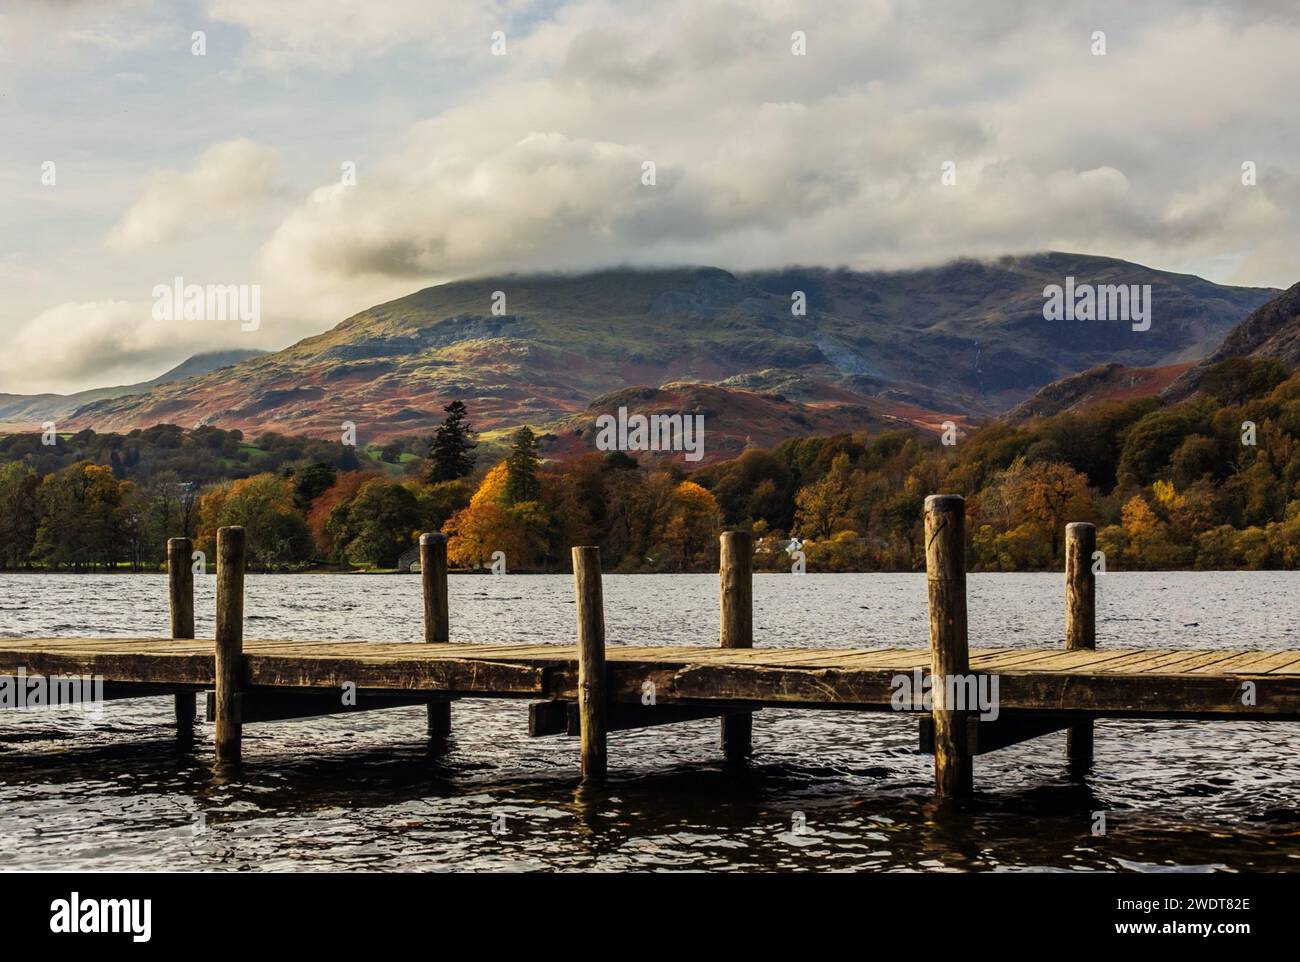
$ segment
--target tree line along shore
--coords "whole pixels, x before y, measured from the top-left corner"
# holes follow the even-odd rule
[[[746,527],[756,535],[758,570],[789,570],[797,551],[808,572],[921,570],[922,505],[927,493],[963,493],[968,499],[968,561],[973,570],[1015,571],[1059,568],[1066,522],[1093,521],[1107,570],[1300,568],[1300,377],[1272,359],[1232,359],[1209,371],[1196,396],[1172,405],[1153,398],[1114,400],[1022,424],[993,422],[947,444],[912,430],[796,438],[703,466],[617,451],[546,461],[532,429],[516,431],[502,459],[481,457],[466,405],[453,401],[438,432],[362,449],[331,441],[268,433],[247,440],[240,431],[160,425],[123,434],[81,431],[44,444],[40,432],[0,436],[0,570],[155,571],[164,566],[166,538],[188,535],[211,560],[217,527],[242,524],[248,531],[249,564],[261,571],[393,570],[424,530],[446,531],[452,566],[480,569],[498,559],[509,572],[565,572],[573,544],[600,544],[608,571],[631,572],[716,571],[718,531]]]

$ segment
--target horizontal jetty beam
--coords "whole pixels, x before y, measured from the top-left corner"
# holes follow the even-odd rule
[[[448,703],[448,696],[374,694],[367,692],[357,692],[355,704],[345,704],[342,691],[324,692],[305,692],[280,689],[245,689],[236,695],[238,720],[243,724],[276,721],[300,720],[365,711]],[[214,721],[216,706],[215,691],[206,691],[206,717],[208,721]]]
[[[717,708],[675,705],[649,705],[613,702],[608,704],[606,709],[607,731],[630,730],[723,717],[728,712]],[[555,735],[576,736],[580,734],[580,718],[577,702],[556,700],[530,703],[529,708],[529,737],[541,737]]]
[[[1034,712],[1026,714],[1002,714],[996,720],[981,720],[976,716],[967,718],[966,739],[967,753],[972,756],[984,754],[1057,732],[1081,723],[1090,724],[1091,716],[1067,715]],[[919,720],[919,751],[924,754],[932,754],[934,750],[934,726],[931,716],[922,716]]]

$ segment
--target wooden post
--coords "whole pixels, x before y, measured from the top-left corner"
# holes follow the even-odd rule
[[[720,645],[724,648],[753,648],[752,614],[752,587],[753,541],[751,533],[744,531],[723,532],[720,538]],[[736,712],[723,715],[721,719],[721,742],[727,761],[740,761],[752,754],[752,712]]]
[[[449,643],[447,552],[447,538],[440,532],[423,533],[419,540],[422,585],[423,589],[425,643]]]
[[[572,560],[575,579],[578,661],[578,701],[580,721],[581,778],[585,782],[599,782],[604,780],[607,768],[606,737],[606,689],[604,620],[599,547],[594,546],[577,546],[572,549]]]
[[[447,610],[447,536],[441,532],[426,532],[420,536],[420,583],[424,589],[424,641],[430,645],[444,645],[451,640],[451,620]],[[451,702],[429,702],[429,736],[444,738],[451,734]]]
[[[1096,543],[1095,526],[1089,523],[1069,523],[1066,528],[1065,567],[1066,595],[1066,650],[1094,650],[1096,646],[1096,627],[1095,574],[1091,565]],[[1069,767],[1076,772],[1086,771],[1092,763],[1094,736],[1092,720],[1073,723],[1067,732],[1067,755]]]
[[[956,495],[933,495],[926,498],[924,529],[925,534],[931,654],[931,684],[936,790],[940,803],[959,800],[970,795],[973,785],[972,762],[966,746],[968,712],[947,704],[948,681],[969,675],[964,536],[964,498]]]
[[[167,541],[167,555],[171,636],[175,639],[191,639],[195,638],[193,587],[193,571],[191,566],[192,542],[189,538],[172,538]],[[185,734],[191,732],[196,718],[196,704],[194,691],[174,694],[174,709],[178,732]]]
[[[215,710],[214,725],[217,761],[222,762],[239,762],[241,753],[241,725],[238,696],[243,680],[242,640],[243,634],[245,550],[245,532],[243,527],[221,527],[217,534],[217,573],[215,643]]]
[[[422,533],[419,540],[424,616],[424,639],[427,644],[449,644],[449,620],[447,554],[447,538],[442,532]],[[449,701],[431,702],[427,706],[428,731],[431,736],[441,738],[451,733],[451,706]]]

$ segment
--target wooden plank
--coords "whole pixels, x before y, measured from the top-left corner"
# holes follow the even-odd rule
[[[378,695],[357,691],[355,704],[349,705],[343,704],[343,692],[299,692],[248,688],[238,693],[240,723],[244,724],[296,720],[402,707],[427,706],[436,696],[402,696]],[[207,719],[212,722],[215,718],[215,691],[210,690],[205,693]]]
[[[1176,663],[1175,669],[1177,674],[1206,673],[1214,673],[1217,666],[1222,664],[1235,657],[1235,653],[1220,651],[1204,652],[1194,658]]]
[[[1054,733],[1081,723],[1078,717],[1047,713],[1032,713],[1027,715],[1004,714],[995,720],[984,721],[975,716],[967,719],[967,750],[971,756],[990,753],[1035,738]],[[933,741],[934,733],[932,717],[924,715],[918,719],[919,751],[924,754],[933,754]]]
[[[611,702],[607,707],[607,731],[639,729],[709,719],[726,718],[730,713],[717,708],[691,706],[630,703]],[[578,707],[575,703],[565,703],[569,705],[567,734],[573,736],[580,735],[581,728]]]
[[[1021,661],[1013,666],[992,670],[1026,671],[1064,671],[1090,669],[1127,657],[1123,651],[1098,651],[1085,649],[1044,652],[1040,658]]]
[[[1040,649],[1023,649],[995,656],[982,660],[980,670],[986,673],[991,673],[1014,669],[1021,665],[1028,664],[1055,656],[1059,652]]]
[[[842,654],[834,650],[814,650],[804,649],[796,650],[764,649],[760,658],[752,659],[752,663],[770,666],[787,665],[813,667],[839,667],[898,666],[909,662],[909,657],[898,649],[881,649]],[[914,649],[915,664],[928,666],[929,654],[925,649]]]
[[[270,687],[339,688],[348,681],[364,689],[427,691],[487,695],[518,696],[547,694],[546,669],[534,666],[468,659],[436,658],[414,658],[405,660],[340,657],[308,658],[246,655],[248,683]]]
[[[1164,671],[1175,666],[1180,662],[1189,660],[1197,655],[1200,651],[1172,650],[1154,652],[1140,662],[1136,662],[1126,667],[1124,674],[1137,674]]]
[[[1294,658],[1284,664],[1276,665],[1270,667],[1263,673],[1269,675],[1287,674],[1296,673],[1300,668],[1300,654],[1296,654]]]
[[[1286,665],[1293,659],[1300,657],[1300,653],[1292,651],[1273,651],[1269,652],[1249,651],[1236,651],[1232,660],[1214,667],[1215,673],[1230,674],[1256,674],[1265,673],[1273,668]]]
[[[200,687],[213,685],[213,655],[209,653],[192,655],[112,652],[100,653],[81,651],[16,651],[0,650],[0,674],[12,674],[23,667],[29,675],[101,675],[106,681],[146,684],[176,684]]]
[[[567,735],[569,730],[569,707],[574,703],[558,700],[529,703],[528,737],[543,737],[555,735]]]
[[[1229,676],[1145,673],[1133,674],[1077,673],[1063,672],[1014,675],[1000,677],[999,702],[1002,709],[1079,710],[1110,714],[1159,716],[1166,715],[1277,716],[1300,717],[1300,676]],[[1241,682],[1249,677],[1259,680],[1258,706],[1243,706]]]

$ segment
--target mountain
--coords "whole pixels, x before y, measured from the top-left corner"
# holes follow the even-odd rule
[[[60,421],[72,417],[81,408],[98,402],[147,392],[153,388],[209,373],[266,353],[259,350],[228,350],[196,354],[156,378],[135,384],[93,389],[66,395],[53,394],[21,395],[0,393],[0,427],[8,427],[13,430],[31,430],[33,425],[51,420]]]
[[[1176,401],[1195,393],[1206,370],[1223,361],[1240,357],[1274,357],[1293,368],[1300,363],[1300,284],[1299,282],[1255,310],[1228,333],[1221,344],[1167,388],[1162,395],[1165,400]]]
[[[567,419],[590,417],[589,404],[617,391],[687,384],[711,386],[706,406],[722,417],[728,392],[775,430],[800,421],[865,427],[871,420],[922,425],[991,417],[1017,404],[1051,381],[1107,361],[1145,368],[1195,360],[1211,350],[1234,323],[1277,293],[1267,289],[1226,287],[1113,259],[1060,252],[985,261],[963,260],[924,270],[884,272],[794,268],[734,274],[715,268],[602,271],[577,275],[508,276],[444,284],[362,311],[325,333],[219,371],[126,397],[102,399],[77,410],[74,426],[122,430],[164,422],[334,437],[351,420],[362,443],[433,429],[450,399],[462,399],[489,440],[522,423],[573,431]],[[1134,331],[1126,321],[1048,321],[1043,318],[1044,288],[1073,276],[1079,284],[1151,284],[1155,318],[1148,331]],[[735,423],[728,429],[733,437],[768,436],[766,426]],[[791,311],[798,291],[806,298],[806,316]]]
[[[1115,363],[1100,365],[1053,382],[1005,414],[1002,419],[1014,425],[1040,417],[1048,417],[1068,411],[1079,411],[1105,401],[1133,399],[1158,395],[1182,374],[1192,368],[1195,361],[1152,368],[1134,368]]]
[[[770,447],[789,437],[868,431],[873,435],[885,430],[919,428],[939,432],[943,419],[920,407],[827,391],[814,403],[800,403],[782,394],[694,382],[674,382],[658,388],[629,388],[597,398],[585,411],[545,425],[539,440],[541,449],[547,457],[563,459],[596,449],[597,418],[605,414],[617,419],[621,407],[627,414],[703,416],[704,420],[703,460],[734,458],[751,446]],[[687,461],[680,450],[666,452],[630,451],[640,461]],[[971,427],[963,416],[952,417],[959,431]]]

